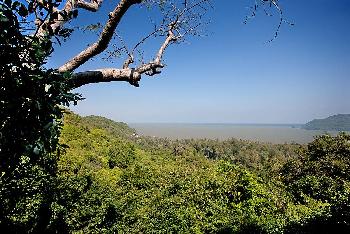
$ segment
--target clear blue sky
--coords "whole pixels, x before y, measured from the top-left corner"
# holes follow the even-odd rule
[[[242,23],[249,12],[247,8],[253,4],[254,0],[213,0],[215,8],[210,13],[212,21],[207,30],[208,36],[200,38],[191,38],[188,43],[170,46],[165,55],[167,66],[159,76],[151,77],[144,76],[138,88],[119,82],[87,85],[76,90],[86,99],[71,109],[82,115],[101,115],[118,121],[131,122],[168,122],[255,123],[304,123],[315,118],[321,118],[340,113],[350,113],[350,0],[280,0],[286,19],[293,22],[296,26],[283,25],[277,39],[271,43],[265,43],[273,37],[278,21],[278,17],[268,17],[261,13],[246,25]],[[135,41],[149,29],[147,10],[135,6],[123,19],[118,30],[127,43]],[[61,48],[57,48],[48,65],[56,68],[97,38],[92,34],[77,32]],[[106,0],[100,13],[80,12],[79,19],[73,24],[104,22],[108,11],[116,1]],[[83,66],[81,70],[120,66],[120,60],[113,64],[96,59]],[[153,56],[156,43],[151,43],[145,46],[146,56]]]

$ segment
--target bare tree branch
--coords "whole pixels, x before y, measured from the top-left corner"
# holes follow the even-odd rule
[[[155,63],[160,63],[165,50],[171,42],[176,41],[177,39],[174,34],[172,30],[173,30],[173,26],[170,26],[170,28],[168,32],[168,35],[166,39],[162,45],[161,46],[159,50],[155,59]]]
[[[58,69],[60,73],[61,72],[73,71],[81,65],[93,57],[102,52],[108,47],[108,45],[112,38],[116,28],[118,25],[121,19],[129,8],[131,5],[141,3],[141,0],[121,0],[117,6],[113,11],[109,13],[109,19],[105,25],[105,26],[99,37],[98,41],[94,43],[74,57]]]
[[[202,6],[202,4],[210,0],[198,0],[191,4],[189,4],[186,0],[182,6],[184,9],[180,9],[171,3],[169,8],[161,22],[160,26],[155,28],[153,31],[143,38],[129,51],[126,48],[127,57],[121,69],[111,68],[107,68],[90,71],[81,72],[73,74],[71,84],[75,88],[87,84],[92,83],[116,81],[125,81],[137,87],[139,86],[139,82],[143,74],[145,75],[152,76],[161,73],[160,69],[164,68],[164,64],[162,64],[162,59],[166,50],[169,45],[182,39],[187,34],[197,29],[201,24],[203,14],[199,12],[195,13],[191,12],[194,8],[201,7],[201,10],[207,11]],[[108,33],[108,38],[104,39],[101,37],[106,36],[106,26],[100,37],[99,41],[80,53],[64,65],[58,70],[61,72],[72,71],[78,66],[97,54],[97,51],[93,52],[90,50],[98,50],[98,52],[102,52],[108,45],[108,43],[112,35]],[[154,57],[150,62],[141,64],[132,68],[128,67],[134,63],[134,53],[137,48],[152,36],[164,36],[164,41],[160,46]],[[113,34],[113,30],[108,32]],[[116,9],[122,6],[118,5]],[[100,46],[102,42],[103,47]],[[98,49],[95,48],[99,45]]]
[[[72,72],[72,77],[69,85],[74,88],[87,84],[92,83],[116,81],[125,81],[137,87],[142,75],[152,76],[161,73],[161,69],[165,67],[162,61],[165,51],[170,44],[183,42],[187,36],[201,36],[201,29],[203,25],[207,25],[206,16],[209,8],[213,8],[210,0],[119,0],[117,5],[112,12],[109,13],[109,17],[101,32],[97,41],[92,44],[58,68],[58,72]],[[34,4],[34,13],[36,18],[37,32],[38,36],[48,38],[67,35],[61,32],[63,25],[73,18],[77,16],[77,9],[83,9],[94,12],[98,10],[103,2],[103,0],[66,0],[65,4],[62,10],[57,10],[60,0],[56,0],[55,5],[50,5],[44,0],[36,0]],[[158,10],[157,16],[160,12],[162,16],[158,23],[152,20],[154,26],[154,30],[147,34],[129,50],[126,44],[119,34],[115,34],[117,28],[122,18],[132,5],[142,3],[146,4],[147,8]],[[106,50],[114,36],[118,37],[123,47],[112,45],[115,50],[105,52],[110,55],[107,58],[118,56],[127,56],[121,68],[106,68],[90,71],[74,73],[74,70],[92,58]],[[134,53],[140,51],[139,47],[146,43],[152,37],[164,37],[164,39],[155,55],[150,62],[144,63],[143,54],[141,55],[142,59],[135,59]],[[254,17],[259,6],[263,6],[265,13],[269,15],[265,8],[267,5],[276,9],[280,15],[280,22],[276,31],[276,35],[272,40],[276,38],[283,21],[283,13],[278,3],[278,0],[255,0],[255,6],[251,8],[252,12],[251,16],[247,16],[245,22]],[[136,63],[135,60],[139,62],[130,68],[131,64]],[[96,27],[101,25],[99,22]]]
[[[139,82],[141,79],[141,75],[147,73],[151,73],[148,75],[154,74],[158,74],[157,69],[165,67],[164,65],[151,62],[147,64],[144,64],[137,68],[125,68],[121,69],[109,68],[100,69],[92,71],[87,71],[75,73],[73,74],[69,84],[72,88],[76,88],[84,85],[92,83],[96,83],[116,81],[125,81],[136,87],[139,87]]]
[[[54,8],[52,13],[50,14],[56,13],[58,17],[54,20],[45,19],[44,21],[41,21],[40,17],[37,16],[36,20],[38,21],[37,25],[38,25],[37,31],[34,36],[45,38],[43,37],[47,37],[50,33],[49,34],[49,29],[54,32],[58,29],[62,27],[66,22],[70,20],[70,17],[67,16],[71,13],[75,6],[71,0],[66,0],[66,2],[62,10],[58,10],[57,8]],[[38,3],[42,2],[44,1],[38,1],[40,2]]]
[[[90,0],[90,2],[87,2],[83,0],[78,0],[76,4],[76,7],[80,8],[94,12],[96,12],[98,10],[101,5],[103,1],[104,0]]]
[[[277,28],[276,28],[274,36],[269,40],[266,42],[271,42],[275,40],[277,38],[281,28],[284,22],[292,26],[295,24],[291,23],[284,19],[284,17],[282,9],[279,3],[279,0],[255,0],[255,5],[252,7],[250,7],[252,10],[250,14],[251,15],[247,15],[244,21],[244,24],[247,24],[248,21],[256,16],[259,8],[262,7],[264,12],[266,16],[274,16],[266,9],[269,8],[273,8],[278,12],[279,16],[279,22]]]
[[[63,25],[76,16],[77,12],[77,8],[79,8],[94,12],[98,10],[102,4],[103,0],[89,0],[90,2],[83,0],[66,0],[63,9],[59,10],[58,8],[50,6],[50,4],[46,1],[40,0],[36,0],[38,1],[34,1],[35,24],[37,27],[34,37],[44,38],[48,38],[56,34],[63,26]],[[46,17],[43,19],[39,16],[43,14],[42,9],[46,9]],[[39,11],[39,15],[37,11]]]
[[[135,72],[135,69],[132,69],[128,68],[124,69],[104,68],[106,69],[101,69],[93,71],[89,71],[81,72],[73,74],[72,78],[69,85],[73,88],[76,88],[86,84],[95,83],[115,81],[126,81],[135,86],[138,86],[138,82],[141,78],[139,73]]]
[[[169,34],[160,48],[155,59],[147,64],[143,64],[136,68],[129,68],[124,65],[123,69],[106,68],[93,71],[89,71],[81,72],[73,74],[70,85],[74,88],[76,88],[86,84],[93,83],[105,82],[116,81],[126,81],[135,86],[138,87],[141,79],[141,75],[144,74],[151,76],[161,73],[158,69],[165,67],[161,63],[161,59],[167,46],[172,42],[176,40],[173,33],[169,29]],[[125,63],[128,63],[129,57]]]

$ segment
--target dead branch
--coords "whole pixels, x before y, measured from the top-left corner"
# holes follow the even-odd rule
[[[210,0],[199,0],[190,5],[186,0],[182,6],[181,10],[171,3],[169,8],[166,12],[159,26],[154,29],[151,33],[144,37],[129,51],[123,40],[121,41],[127,55],[122,68],[107,68],[83,72],[73,73],[70,86],[74,88],[87,84],[94,83],[116,81],[126,81],[138,88],[142,75],[152,76],[160,73],[164,65],[162,59],[168,46],[182,39],[187,34],[192,31],[196,30],[203,15],[202,13],[196,13],[190,12]],[[71,72],[91,58],[102,52],[107,48],[109,43],[112,38],[118,24],[122,17],[130,6],[141,1],[121,0],[116,8],[110,13],[110,17],[100,35],[99,40],[81,52],[59,68],[59,72]],[[150,62],[137,65],[130,67],[134,62],[134,52],[152,36],[159,37],[164,37],[164,41],[160,46],[154,57]]]
[[[117,6],[113,11],[109,13],[109,19],[105,25],[103,29],[97,42],[94,43],[74,57],[67,62],[58,69],[60,73],[61,72],[73,71],[88,60],[104,51],[107,47],[112,38],[117,26],[127,10],[134,4],[141,3],[141,0],[121,0]]]

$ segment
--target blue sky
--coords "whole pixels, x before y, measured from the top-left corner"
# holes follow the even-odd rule
[[[199,38],[190,38],[187,43],[169,47],[165,56],[165,62],[167,66],[159,76],[151,77],[144,76],[138,88],[119,82],[87,85],[77,89],[86,99],[70,109],[82,115],[101,115],[118,121],[131,122],[166,122],[231,123],[304,123],[315,118],[321,118],[340,113],[350,113],[350,0],[280,0],[286,18],[293,22],[296,26],[283,25],[277,39],[270,43],[266,42],[273,37],[279,19],[277,13],[272,17],[265,16],[263,12],[243,25],[244,18],[249,12],[248,7],[254,5],[254,0],[213,0],[214,8],[210,13],[211,23],[206,30],[207,36]],[[148,22],[148,10],[136,6],[132,8],[122,20],[118,30],[128,45],[138,40],[151,26]],[[62,47],[57,47],[52,57],[47,66],[57,67],[91,43],[97,38],[91,33],[76,32]],[[104,22],[108,11],[116,1],[106,0],[100,12],[94,13],[81,11],[78,19],[74,25]],[[120,66],[120,62],[117,58],[113,64],[97,58],[81,67],[80,70]],[[157,42],[151,42],[144,47],[146,56],[151,57],[155,53]]]

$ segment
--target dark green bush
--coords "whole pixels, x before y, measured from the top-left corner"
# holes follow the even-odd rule
[[[310,197],[330,204],[330,210],[327,216],[323,217],[321,222],[317,220],[313,222],[318,222],[329,225],[330,229],[324,229],[329,231],[336,228],[343,233],[350,231],[350,135],[342,133],[337,136],[324,135],[318,137],[304,148],[300,150],[301,157],[287,163],[281,171],[283,180],[288,186],[289,190],[294,196],[297,201],[303,203]]]
[[[27,34],[20,21],[28,12],[26,6],[18,1],[0,1],[0,62],[0,156],[0,227],[2,231],[13,227],[19,232],[33,232],[45,229],[49,226],[51,210],[50,206],[55,188],[55,175],[57,167],[57,160],[59,149],[59,135],[62,124],[61,120],[63,113],[61,105],[67,105],[72,101],[77,101],[79,97],[69,92],[70,88],[65,85],[70,74],[59,74],[53,70],[47,70],[43,68],[46,59],[52,51],[51,42],[43,38],[40,40]]]

